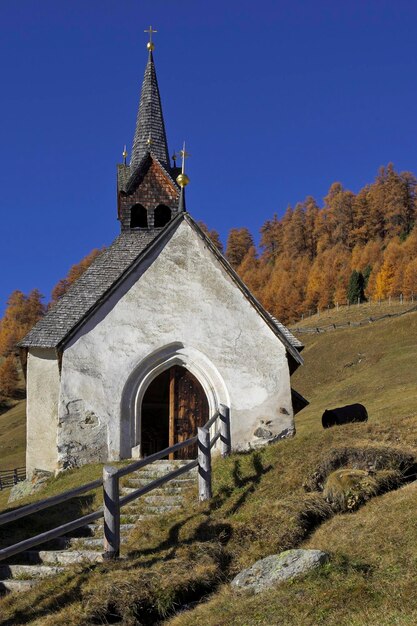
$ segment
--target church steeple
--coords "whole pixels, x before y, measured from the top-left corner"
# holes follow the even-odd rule
[[[159,229],[164,227],[180,210],[184,210],[184,202],[179,207],[180,189],[175,179],[180,170],[175,166],[170,166],[165,128],[153,56],[154,45],[152,41],[152,35],[155,31],[150,27],[147,31],[151,37],[147,45],[149,53],[142,88],[131,157],[130,164],[127,164],[127,151],[123,150],[123,163],[117,166],[118,216],[122,231],[132,230],[139,231],[146,229],[155,231],[155,236]]]
[[[132,171],[138,166],[146,154],[150,152],[158,159],[165,169],[170,170],[169,155],[160,96],[154,62],[153,55],[154,45],[152,41],[152,34],[154,31],[151,26],[148,31],[144,31],[150,33],[150,40],[148,44],[149,56],[144,76],[141,93],[131,157],[130,166]]]

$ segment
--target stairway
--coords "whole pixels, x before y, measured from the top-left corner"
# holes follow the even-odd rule
[[[26,552],[20,554],[7,561],[0,562],[0,594],[25,591],[36,585],[42,578],[53,576],[78,563],[98,563],[103,561],[103,520],[101,519],[80,529],[69,536],[65,536]],[[122,552],[131,531],[139,521],[182,509],[184,491],[196,484],[197,472],[196,468],[174,479],[121,508],[121,523],[120,528]],[[120,497],[127,495],[174,470],[190,462],[179,460],[170,461],[164,460],[156,462],[121,479],[120,484]]]

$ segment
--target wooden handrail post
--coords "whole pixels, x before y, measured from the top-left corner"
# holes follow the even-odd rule
[[[221,404],[219,409],[220,419],[220,429],[221,435],[220,439],[221,443],[221,454],[223,457],[228,456],[231,452],[231,442],[230,419],[230,412],[229,408],[225,405]]]
[[[198,427],[198,476],[199,498],[200,501],[210,500],[212,496],[211,479],[211,460],[210,437],[209,429]]]
[[[120,514],[119,491],[119,478],[117,474],[118,469],[110,466],[103,467],[103,493],[104,515],[104,559],[114,559],[119,557],[120,551]]]

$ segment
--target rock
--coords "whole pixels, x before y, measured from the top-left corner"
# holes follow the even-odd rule
[[[272,431],[266,428],[261,426],[256,429],[254,433],[254,436],[260,438],[267,439],[272,437],[273,435]]]
[[[261,560],[257,561],[254,565],[238,574],[233,580],[231,584],[232,589],[236,591],[246,591],[250,593],[259,593],[276,585],[283,581],[288,580],[308,572],[324,564],[329,560],[329,556],[324,552],[317,550],[310,550],[295,549],[285,551],[277,555],[271,555]]]
[[[8,501],[10,503],[33,494],[39,491],[44,487],[47,480],[53,476],[51,472],[40,470],[34,470],[32,477],[18,483],[11,489]]]
[[[276,442],[282,439],[290,438],[294,436],[296,432],[294,428],[289,428],[285,429],[279,433],[275,434],[271,431],[262,426],[257,428],[254,434],[255,439],[250,442],[248,446],[249,449],[257,449],[262,447]]]

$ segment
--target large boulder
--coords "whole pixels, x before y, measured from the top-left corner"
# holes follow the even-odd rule
[[[237,591],[242,590],[251,593],[259,593],[276,585],[283,581],[288,580],[308,572],[324,564],[329,560],[329,556],[325,553],[319,550],[314,550],[292,549],[283,552],[277,555],[271,555],[257,562],[249,568],[242,571],[234,578],[231,584],[232,588]]]
[[[35,470],[29,479],[19,482],[12,488],[8,499],[8,503],[12,503],[18,500],[29,496],[41,490],[45,487],[47,482],[53,475],[51,472],[40,470]]]

